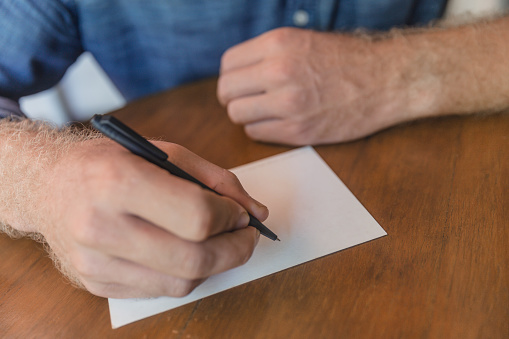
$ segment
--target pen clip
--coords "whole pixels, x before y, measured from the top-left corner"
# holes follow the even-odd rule
[[[147,140],[142,137],[126,125],[114,117],[110,116],[94,115],[91,121],[92,125],[101,132],[110,138],[116,141],[134,153],[141,155],[146,155],[147,153],[158,160],[165,161],[168,157],[168,155]]]

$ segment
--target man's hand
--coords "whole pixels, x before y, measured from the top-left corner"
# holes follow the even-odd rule
[[[74,145],[58,162],[45,171],[38,204],[42,222],[39,229],[67,272],[76,277],[90,292],[99,296],[116,298],[162,296],[184,296],[210,276],[243,264],[249,259],[258,241],[259,233],[252,227],[248,227],[248,211],[261,220],[267,219],[268,210],[249,196],[233,174],[206,161],[177,145],[161,142],[156,145],[168,153],[170,160],[224,196],[207,191],[192,183],[176,177],[106,139],[95,139]]]
[[[508,64],[507,60],[509,16],[476,25],[422,30],[418,32],[401,30],[376,39],[337,33],[324,33],[292,28],[275,29],[231,48],[223,54],[217,93],[220,102],[227,107],[229,116],[234,123],[243,125],[247,134],[255,140],[296,145],[333,143],[357,139],[398,123],[428,116],[504,110],[509,106]]]
[[[400,91],[397,66],[401,60],[389,60],[375,44],[359,37],[289,28],[274,30],[231,48],[223,55],[218,86],[218,97],[221,103],[227,106],[229,116],[234,123],[245,125],[245,132],[253,139],[264,141],[297,145],[331,143],[355,139],[367,135],[408,118],[404,113],[405,104],[409,99],[404,91]]]

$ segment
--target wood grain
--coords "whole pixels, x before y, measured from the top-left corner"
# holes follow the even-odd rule
[[[14,240],[0,234],[0,337],[45,338],[63,337],[204,338],[509,338],[509,230],[509,113],[485,116],[453,117],[425,120],[394,127],[367,138],[351,143],[315,147],[318,152],[387,232],[388,236],[281,272],[115,330],[111,330],[106,300],[75,289],[60,277],[40,245],[26,239]],[[229,168],[285,151],[288,147],[252,142],[244,134],[241,127],[232,125],[215,98],[215,80],[211,79],[152,96],[130,104],[114,114],[146,136],[179,143],[218,165]]]

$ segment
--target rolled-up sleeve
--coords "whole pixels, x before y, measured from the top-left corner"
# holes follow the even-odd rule
[[[69,0],[1,0],[0,5],[0,20],[1,24],[0,35],[0,97],[11,99],[16,102],[20,97],[39,92],[56,84],[64,74],[67,69],[83,51],[81,44],[76,13],[73,6],[73,2]],[[1,100],[0,112],[12,110],[12,105],[6,104],[7,100]]]

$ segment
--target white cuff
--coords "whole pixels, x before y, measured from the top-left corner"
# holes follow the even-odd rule
[[[15,101],[4,97],[0,97],[0,119],[12,116],[22,117],[26,117],[24,113],[21,110],[19,104]]]

